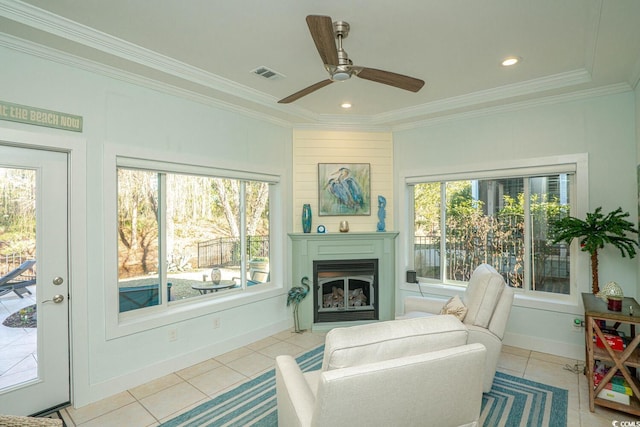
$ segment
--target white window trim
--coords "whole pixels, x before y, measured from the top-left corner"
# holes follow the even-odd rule
[[[226,160],[223,166],[192,155],[131,147],[113,144],[105,144],[103,154],[103,206],[105,230],[104,235],[104,283],[103,290],[106,337],[109,340],[187,320],[244,305],[284,295],[283,281],[285,276],[284,262],[276,263],[271,267],[271,281],[267,284],[258,285],[238,291],[226,292],[211,298],[199,298],[175,304],[156,306],[125,313],[119,313],[117,286],[117,214],[117,168],[121,166],[173,173],[178,172],[267,182],[270,186],[269,208],[270,212],[270,253],[272,258],[285,260],[286,229],[281,180],[286,172],[279,170],[246,171],[239,165],[229,165]]]
[[[436,181],[470,179],[485,179],[509,176],[529,176],[575,171],[575,187],[571,197],[573,206],[572,216],[583,217],[588,211],[589,202],[588,177],[588,153],[573,154],[538,158],[512,160],[505,162],[459,165],[401,172],[398,191],[404,195],[405,206],[400,208],[407,213],[399,217],[399,228],[408,231],[399,236],[400,249],[399,253],[400,265],[405,264],[405,270],[414,270],[413,247],[413,224],[414,210],[412,185],[428,181]],[[573,241],[570,248],[571,258],[571,267],[570,295],[548,294],[541,292],[523,292],[516,290],[514,305],[523,307],[568,313],[580,314],[580,293],[590,291],[589,266],[589,257],[579,250],[578,241]],[[400,290],[421,293],[425,295],[447,298],[464,292],[464,286],[458,286],[437,280],[423,281],[418,285],[405,282],[405,271],[401,270]]]

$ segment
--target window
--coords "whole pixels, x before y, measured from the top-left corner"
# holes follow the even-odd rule
[[[208,298],[245,290],[249,287],[270,281],[269,258],[270,254],[269,199],[269,182],[255,179],[204,175],[201,167],[197,174],[187,172],[190,168],[184,167],[178,172],[126,166],[118,166],[117,171],[117,195],[118,305],[120,313],[146,309],[155,306],[169,306],[185,300]]]
[[[509,286],[528,292],[544,292],[548,294],[570,294],[570,251],[566,244],[553,244],[549,226],[553,220],[569,214],[571,209],[575,176],[575,166],[564,171],[496,177],[496,172],[487,173],[485,178],[478,172],[470,179],[460,176],[430,179],[415,179],[407,181],[413,189],[414,235],[413,248],[414,268],[422,281],[433,281],[456,284],[468,281],[473,271],[479,264],[488,263],[502,274]]]

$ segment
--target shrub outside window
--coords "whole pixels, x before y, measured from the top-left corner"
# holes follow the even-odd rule
[[[117,228],[119,313],[127,312],[157,306],[166,306],[185,300],[206,298],[231,292],[243,291],[248,287],[269,281],[269,184],[262,181],[149,170],[118,166],[117,173],[118,215]]]
[[[468,281],[475,268],[482,263],[488,263],[502,274],[509,286],[527,291],[544,292],[552,294],[570,294],[570,251],[566,244],[553,244],[548,228],[553,220],[568,215],[571,209],[571,191],[574,173],[554,173],[541,175],[442,180],[413,183],[414,217],[414,240],[413,244],[414,268],[422,281],[461,284]]]

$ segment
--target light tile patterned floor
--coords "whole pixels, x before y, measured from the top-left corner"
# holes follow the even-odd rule
[[[298,355],[323,343],[325,333],[310,333],[296,334],[287,330],[243,347],[94,403],[77,409],[67,408],[61,411],[66,423],[71,427],[114,426],[141,427],[154,426],[192,408],[248,379],[253,378],[274,366],[275,357],[280,354]],[[589,410],[586,379],[582,373],[582,362],[576,372],[572,371],[579,361],[542,353],[505,346],[500,357],[499,370],[512,375],[564,388],[569,391],[568,427],[612,427],[612,421],[637,421],[633,416],[599,407],[592,414]],[[5,371],[0,373],[0,382],[16,375],[28,375],[28,364],[33,362],[32,351],[9,358],[0,358],[0,365]],[[0,326],[0,348],[17,345],[34,338],[31,330],[7,328]],[[18,305],[28,305],[32,297],[27,295],[24,301],[17,298],[0,298],[0,319],[18,309]]]

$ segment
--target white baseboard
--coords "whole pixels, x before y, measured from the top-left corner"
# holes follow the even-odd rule
[[[89,385],[89,393],[83,393],[83,396],[74,396],[73,403],[74,408],[78,408],[127,390],[193,365],[278,333],[291,327],[292,321],[288,320],[269,325],[222,341],[216,341],[206,346],[189,353],[187,353],[146,366],[142,369],[112,378],[106,381]]]
[[[534,336],[517,334],[506,332],[502,343],[506,345],[550,354],[577,360],[585,361],[585,349],[584,345],[565,343],[567,342],[560,342]]]

